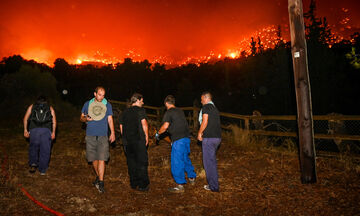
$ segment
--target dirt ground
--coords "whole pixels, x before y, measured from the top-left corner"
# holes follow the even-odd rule
[[[45,210],[25,195],[22,187],[39,202],[55,211],[65,215],[211,215],[360,215],[360,166],[343,159],[325,158],[317,158],[317,165],[318,183],[306,185],[301,184],[298,157],[296,153],[287,152],[270,149],[250,150],[243,147],[236,146],[230,142],[224,140],[218,152],[218,162],[220,189],[220,193],[205,191],[202,186],[206,183],[205,173],[202,166],[202,156],[201,149],[193,139],[191,146],[191,158],[198,176],[194,186],[186,185],[184,194],[175,194],[168,192],[168,188],[175,185],[170,172],[170,144],[163,141],[158,146],[154,145],[149,147],[149,174],[151,183],[149,192],[136,191],[130,188],[126,160],[120,144],[110,150],[111,158],[106,168],[105,181],[106,193],[100,194],[92,184],[95,176],[90,165],[85,161],[85,145],[83,141],[85,133],[79,121],[59,123],[57,139],[53,146],[49,170],[44,177],[37,172],[31,175],[28,171],[28,142],[23,138],[22,129],[9,129],[2,127],[0,131],[0,181],[0,215],[52,215],[49,211]]]

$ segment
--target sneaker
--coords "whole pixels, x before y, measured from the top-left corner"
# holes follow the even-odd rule
[[[208,185],[204,185],[204,189],[208,191],[217,192],[219,192],[219,189],[214,190],[210,189],[210,186]]]
[[[40,176],[41,174],[42,176],[46,175],[45,172],[40,172]]]
[[[208,191],[210,191],[211,190],[209,185],[204,185],[204,189]]]
[[[104,185],[104,181],[98,181],[100,182],[96,185],[98,185],[97,190],[98,188],[99,193],[104,193],[105,192]]]
[[[191,185],[195,185],[195,178],[190,178],[188,179],[189,181],[190,186]]]
[[[94,185],[92,186],[95,186],[98,190],[99,188],[99,180],[100,182],[98,175],[95,180],[94,180],[92,184]]]
[[[29,172],[31,173],[35,173],[36,171],[36,166],[30,166]]]
[[[181,193],[184,192],[184,186],[182,185],[178,185],[172,188],[167,189],[169,190],[169,192],[177,193]]]

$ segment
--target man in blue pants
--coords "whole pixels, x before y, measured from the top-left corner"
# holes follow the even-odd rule
[[[219,192],[218,176],[216,156],[216,152],[221,142],[221,130],[220,117],[219,112],[212,101],[212,95],[208,92],[204,92],[201,96],[201,102],[203,106],[200,113],[199,118],[200,124],[200,128],[198,132],[198,140],[202,141],[203,163],[206,174],[208,185],[203,186],[205,190],[210,190],[213,192]]]
[[[163,118],[163,123],[161,127],[155,136],[157,137],[161,134],[168,130],[172,141],[171,162],[171,172],[174,179],[177,185],[175,187],[169,188],[169,191],[175,193],[184,192],[184,186],[187,182],[185,178],[185,172],[186,172],[190,184],[195,184],[196,173],[189,157],[190,151],[190,134],[187,122],[183,111],[175,106],[175,99],[173,95],[168,95],[164,101],[167,110]]]
[[[41,175],[45,175],[49,165],[51,149],[51,141],[55,139],[56,123],[56,119],[55,112],[52,106],[48,104],[46,99],[44,96],[40,96],[35,103],[29,106],[26,112],[23,120],[24,128],[24,138],[30,138],[29,153],[29,159],[30,173],[35,173],[37,168]]]

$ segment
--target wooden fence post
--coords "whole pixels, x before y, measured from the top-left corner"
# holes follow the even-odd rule
[[[245,123],[244,128],[245,130],[249,130],[250,128],[250,123],[249,118],[246,118],[244,119]]]
[[[198,118],[199,118],[198,113],[199,115],[197,107],[193,107],[193,130],[195,131],[197,130],[199,125]]]
[[[157,110],[156,108],[157,120],[159,122],[161,122],[160,109],[159,107]]]
[[[310,87],[310,83],[308,71],[307,58],[307,51],[305,35],[302,0],[288,0],[288,7],[290,24],[291,42],[291,49],[293,64],[295,86],[297,106],[298,134],[299,132],[299,151],[300,159],[301,179],[302,183],[313,183],[317,181],[316,171],[315,150],[314,139],[313,122]]]

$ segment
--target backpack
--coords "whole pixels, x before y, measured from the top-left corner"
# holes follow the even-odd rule
[[[47,103],[35,103],[32,108],[31,114],[29,120],[35,124],[37,126],[43,126],[50,122],[52,122],[52,116],[51,112],[50,107]]]

